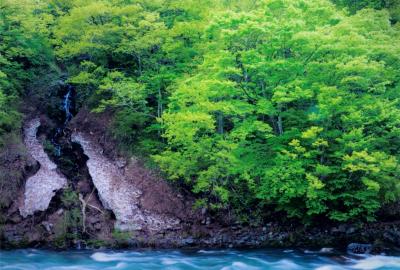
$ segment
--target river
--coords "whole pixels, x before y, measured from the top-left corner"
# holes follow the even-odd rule
[[[29,249],[24,250],[0,251],[0,269],[15,270],[37,270],[60,270],[125,269],[140,270],[144,269],[155,270],[160,269],[187,270],[191,269],[202,270],[234,270],[279,269],[288,270],[295,269],[299,270],[306,269],[329,270],[358,269],[400,269],[400,257],[394,256],[369,256],[356,256],[348,254],[312,252],[312,251],[265,249],[267,250],[209,250],[187,251],[166,250],[158,251],[147,250],[139,251],[63,251],[59,252]]]

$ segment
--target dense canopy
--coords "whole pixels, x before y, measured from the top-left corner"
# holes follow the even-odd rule
[[[79,106],[87,107],[94,113],[111,112],[114,120],[110,131],[119,143],[122,151],[148,158],[151,165],[160,168],[166,178],[191,191],[197,198],[196,206],[218,211],[230,211],[243,221],[260,221],[276,212],[307,222],[322,218],[334,221],[373,220],[381,207],[398,200],[400,193],[400,22],[400,2],[396,0],[347,1],[309,0],[156,0],[4,0],[0,5],[0,139],[20,128],[19,102],[44,89],[32,87],[48,70],[57,70],[56,65],[68,74],[68,82],[76,88]]]

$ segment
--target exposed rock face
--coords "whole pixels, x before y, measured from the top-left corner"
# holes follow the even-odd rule
[[[36,136],[37,131],[40,125],[40,118],[36,118],[28,122],[24,130],[25,136],[24,141],[27,149],[34,159],[40,163],[40,168],[38,172],[27,180],[25,186],[24,198],[19,208],[20,213],[24,218],[35,213],[37,211],[43,211],[47,209],[51,200],[55,194],[56,191],[64,187],[67,183],[67,179],[58,173],[56,164],[52,162],[44,151],[42,144],[38,140]]]
[[[71,139],[82,146],[84,152],[88,157],[87,165],[94,185],[98,191],[99,197],[103,205],[107,209],[112,210],[116,217],[117,222],[115,226],[120,230],[127,231],[140,230],[159,231],[176,228],[179,223],[178,219],[161,214],[153,213],[140,207],[140,197],[142,193],[130,180],[125,177],[120,162],[113,162],[103,155],[102,148],[92,142],[82,133],[73,133]]]

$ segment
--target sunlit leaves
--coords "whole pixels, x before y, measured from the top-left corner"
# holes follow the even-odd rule
[[[382,203],[392,200],[398,196],[396,151],[398,142],[389,146],[382,137],[386,137],[392,141],[398,132],[397,105],[389,99],[395,99],[394,88],[399,82],[398,65],[400,53],[398,49],[399,33],[390,24],[387,13],[365,10],[352,17],[335,10],[332,5],[324,1],[264,1],[254,10],[243,12],[229,10],[220,14],[207,26],[204,62],[192,77],[178,82],[171,98],[170,109],[164,118],[169,149],[155,159],[166,161],[169,156],[187,158],[194,149],[204,155],[192,155],[190,159],[180,163],[182,167],[174,160],[175,170],[164,169],[179,179],[179,172],[190,172],[190,179],[183,175],[187,181],[192,182],[195,191],[206,196],[215,195],[225,202],[227,196],[234,196],[234,187],[243,180],[253,192],[253,196],[293,216],[306,218],[323,215],[339,221],[354,219],[366,213],[366,220],[372,220],[374,213]],[[209,127],[199,134],[197,127],[202,125],[180,116],[200,113],[208,118]],[[218,193],[221,185],[230,192]],[[223,152],[226,158],[221,159],[208,157],[216,157]],[[230,147],[221,148],[221,142],[227,143]],[[180,138],[179,145],[174,138]],[[223,124],[223,134],[219,128]],[[181,133],[189,134],[186,138]]]
[[[322,216],[338,221],[361,219],[372,220],[379,207],[398,198],[398,164],[400,149],[400,105],[399,101],[400,79],[400,28],[395,23],[395,0],[379,6],[377,1],[361,1],[352,8],[349,1],[335,1],[349,7],[350,11],[337,9],[329,0],[196,1],[192,0],[155,1],[87,0],[49,0],[49,6],[39,5],[37,9],[38,19],[28,15],[29,20],[22,21],[20,16],[8,16],[9,23],[29,26],[49,37],[61,62],[67,67],[70,83],[74,84],[81,102],[95,112],[109,111],[115,113],[113,134],[130,149],[143,144],[168,178],[182,183],[195,194],[201,207],[234,209],[237,216],[251,216],[249,209],[255,209],[253,216],[263,212],[265,206],[309,222]],[[45,59],[38,56],[40,44],[34,32],[17,33],[4,37],[7,46],[0,45],[0,67],[18,71],[26,62],[12,62],[13,58],[30,58],[30,63],[39,64]],[[4,107],[9,99],[10,73],[2,68],[7,77],[0,76],[0,86],[3,92],[0,103]],[[354,12],[362,7],[372,7],[380,10],[364,9]]]

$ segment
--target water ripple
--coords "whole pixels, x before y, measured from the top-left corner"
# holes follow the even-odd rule
[[[317,252],[307,252],[295,250],[275,250],[271,249],[259,250],[228,250],[170,251],[103,251],[99,252],[81,251],[58,252],[26,249],[28,250],[0,251],[0,270],[93,270],[97,269],[114,270],[156,270],[160,269],[179,270],[289,270],[304,270],[308,269],[321,270],[351,270],[364,269],[369,270],[380,269],[384,270],[400,269],[400,257],[392,256],[367,256],[348,259],[345,254]]]

